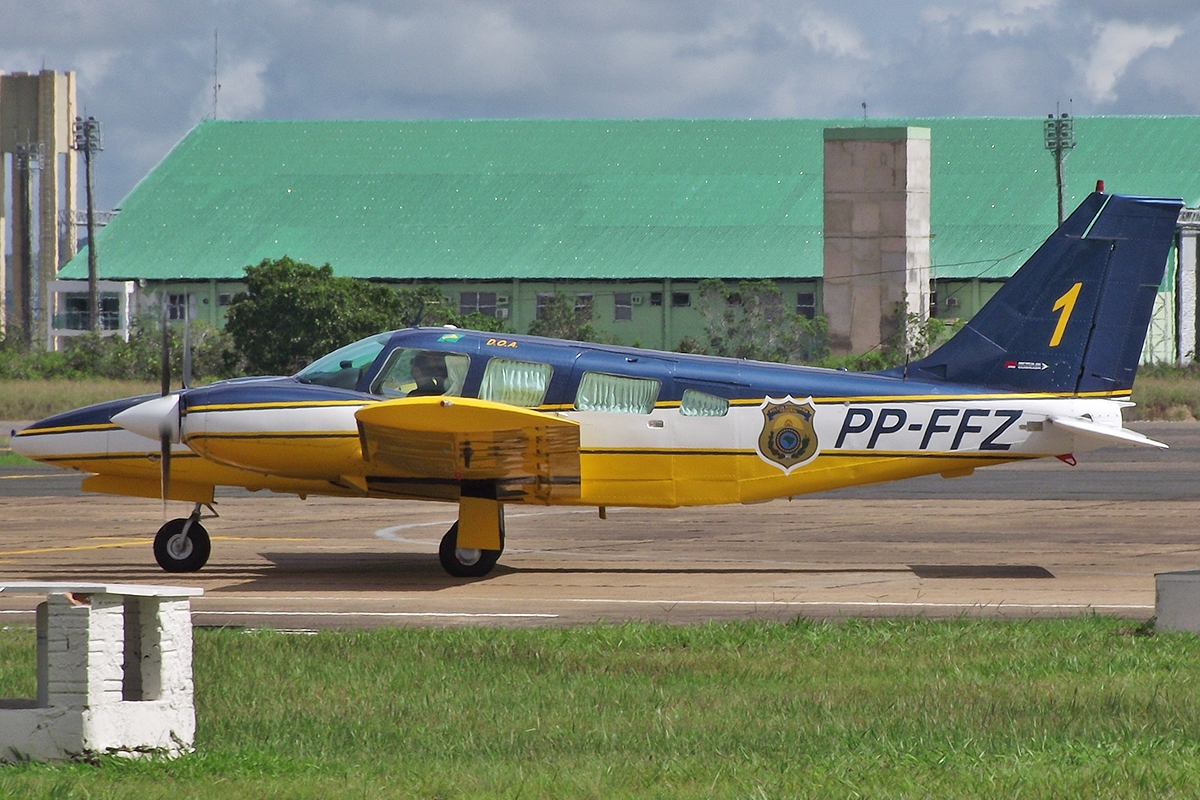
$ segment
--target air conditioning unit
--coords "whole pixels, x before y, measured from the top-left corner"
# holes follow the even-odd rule
[[[631,294],[631,305],[635,306],[639,306],[643,304],[643,296],[640,294]]]
[[[496,309],[495,316],[496,319],[501,319],[501,320],[509,318],[509,309],[501,307]]]
[[[947,308],[958,308],[960,305],[960,300],[954,297],[946,298],[945,304]]]

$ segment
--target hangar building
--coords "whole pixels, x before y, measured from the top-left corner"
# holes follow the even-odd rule
[[[599,327],[621,343],[670,348],[703,330],[696,302],[700,279],[773,279],[802,314],[823,314],[824,131],[861,126],[861,120],[658,120],[288,121],[205,121],[196,126],[126,197],[117,216],[96,236],[110,327],[120,326],[117,309],[146,307],[165,291],[172,319],[184,314],[218,324],[248,265],[285,255],[314,264],[330,263],[337,274],[405,284],[434,283],[462,308],[506,318],[515,331],[526,331],[545,295],[560,290],[592,306]],[[929,129],[928,255],[932,314],[968,318],[1051,232],[1057,221],[1054,159],[1043,143],[1043,118],[920,118],[871,121],[894,128]],[[1082,117],[1075,120],[1077,145],[1066,160],[1065,206],[1068,212],[1102,179],[1112,193],[1181,196],[1190,208],[1200,202],[1200,117]],[[1182,227],[1148,348],[1158,360],[1188,359],[1195,350],[1196,225]],[[71,312],[86,295],[86,248],[63,267],[56,284],[59,312],[49,342],[73,332]]]

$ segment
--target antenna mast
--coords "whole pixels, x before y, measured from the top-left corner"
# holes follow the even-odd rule
[[[220,87],[218,74],[219,56],[218,30],[214,28],[214,44],[213,93],[212,118],[217,120],[218,112],[218,100]]]

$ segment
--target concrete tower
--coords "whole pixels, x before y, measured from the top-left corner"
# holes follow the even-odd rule
[[[928,318],[930,283],[930,128],[862,128],[832,128],[824,130],[824,263],[823,310],[828,320],[831,351],[834,355],[861,354],[888,342],[905,345],[905,314],[917,314],[922,321]]]
[[[74,215],[78,180],[75,156],[71,149],[73,121],[76,115],[76,74],[44,70],[37,74],[20,73],[0,74],[0,187],[4,186],[4,170],[12,157],[12,265],[6,265],[5,246],[0,246],[0,329],[6,335],[20,335],[30,342],[47,338],[55,308],[46,283],[55,278],[57,271],[76,251]],[[6,242],[5,204],[0,201],[0,244]],[[10,286],[12,297],[5,297]]]

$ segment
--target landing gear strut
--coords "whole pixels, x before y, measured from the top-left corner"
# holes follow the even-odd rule
[[[448,574],[454,577],[482,577],[491,572],[504,549],[504,534],[503,505],[494,501],[464,497],[460,504],[460,518],[447,532],[442,539],[439,548],[440,563]],[[497,550],[477,545],[496,542],[500,545]],[[466,534],[460,539],[460,524]]]
[[[200,523],[201,515],[201,504],[197,503],[190,517],[170,520],[161,527],[155,537],[153,548],[156,560],[163,570],[177,573],[198,571],[207,563],[211,550],[211,543],[207,531]]]

